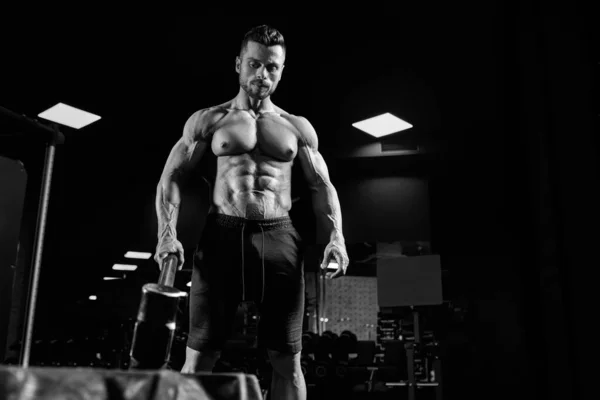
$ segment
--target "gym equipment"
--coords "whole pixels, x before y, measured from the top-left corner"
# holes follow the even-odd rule
[[[177,269],[178,259],[176,255],[171,254],[163,260],[161,271],[158,283],[149,283],[144,285],[142,289],[142,296],[135,325],[130,352],[130,369],[161,369],[166,367],[168,363],[175,333],[177,312],[179,300],[188,294],[173,287]]]
[[[302,354],[314,354],[318,347],[320,338],[318,334],[309,331],[305,331],[302,335]]]
[[[335,376],[339,379],[345,379],[348,372],[348,367],[347,363],[345,364],[341,363],[343,364],[337,364],[334,369],[335,371]]]
[[[337,341],[336,355],[335,358],[338,362],[348,362],[350,353],[357,353],[357,336],[352,332],[348,330],[344,330],[340,335]]]
[[[20,133],[43,139],[46,143],[46,149],[41,191],[39,201],[38,216],[35,234],[35,247],[32,270],[30,274],[30,288],[28,292],[25,327],[20,357],[20,362],[23,367],[27,367],[29,363],[33,332],[39,281],[48,210],[50,199],[50,193],[56,149],[57,145],[64,143],[64,136],[59,130],[56,124],[47,125],[25,116],[16,113],[0,106],[0,117],[11,124],[11,128]]]
[[[314,361],[314,376],[318,379],[323,379],[327,377],[329,375],[329,371],[331,367],[331,362],[329,361],[322,360],[318,361]]]
[[[406,323],[394,324],[393,311],[380,314],[388,318],[379,318],[380,323],[379,336],[380,342],[385,343],[386,351],[385,357],[386,363],[401,365],[406,364],[406,380],[394,382],[388,381],[384,384],[388,387],[407,387],[408,400],[415,400],[417,388],[433,388],[431,395],[435,395],[436,399],[440,400],[442,395],[441,378],[441,367],[439,358],[433,358],[423,352],[423,333],[420,324],[420,311],[423,307],[443,305],[442,280],[442,273],[439,255],[424,255],[390,260],[382,260],[377,266],[377,279],[378,303],[380,310],[399,310],[401,315],[410,313],[410,318],[402,318]],[[429,372],[427,366],[430,362],[435,365],[433,374]],[[429,376],[435,376],[437,381],[431,381]],[[431,335],[427,335],[427,340],[431,340]],[[403,344],[404,351],[398,349]],[[412,318],[411,322],[405,321]]]
[[[321,336],[318,341],[318,345],[315,351],[315,360],[329,360],[335,354],[337,345],[338,335],[331,331],[325,331]]]
[[[307,378],[311,368],[313,360],[309,357],[305,355],[301,355],[301,370],[305,378]]]
[[[186,374],[168,370],[148,371],[130,371],[82,368],[33,367],[29,368],[6,367],[0,366],[0,399],[34,399],[39,400],[62,399],[88,399],[107,400],[111,399],[162,400],[207,399],[240,400],[263,400],[256,376],[234,373],[212,374],[208,373]]]
[[[19,237],[21,229],[21,219],[23,214],[25,194],[27,181],[27,173],[20,161],[7,158],[0,156],[0,222],[0,268],[0,361],[5,359],[5,351],[9,336],[9,327],[11,307],[11,300],[15,277],[16,263],[19,245]]]
[[[360,366],[372,366],[375,362],[375,356],[377,351],[377,347],[375,341],[358,341],[356,345],[356,349],[357,357],[352,361],[353,365]]]

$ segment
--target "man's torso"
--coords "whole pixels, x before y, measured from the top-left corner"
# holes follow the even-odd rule
[[[253,111],[232,109],[229,102],[207,110],[206,126],[202,127],[217,160],[216,173],[212,196],[211,212],[242,217],[249,219],[267,219],[287,216],[291,206],[291,169],[298,150],[300,134],[294,123],[296,118],[275,107],[275,111],[256,115]]]

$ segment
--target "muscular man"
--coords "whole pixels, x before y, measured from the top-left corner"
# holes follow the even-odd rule
[[[293,162],[299,162],[312,191],[315,215],[322,220],[330,240],[325,250],[322,269],[332,260],[338,261],[338,270],[327,274],[328,279],[345,275],[348,261],[342,229],[342,218],[337,194],[330,181],[326,164],[319,152],[316,132],[307,119],[289,113],[274,105],[270,99],[282,76],[286,52],[283,36],[277,30],[263,25],[253,29],[245,35],[235,67],[239,77],[240,90],[236,97],[224,104],[196,111],[185,123],[183,134],[170,153],[157,188],[156,205],[159,225],[158,242],[155,259],[159,264],[168,253],[177,253],[181,267],[184,261],[183,247],[176,237],[176,225],[180,203],[179,178],[196,165],[206,151],[212,151],[216,157],[217,166],[211,205],[202,237],[195,254],[190,295],[190,325],[183,373],[212,370],[220,355],[220,351],[231,330],[235,312],[240,301],[255,301],[259,308],[260,318],[258,330],[259,344],[267,349],[273,369],[271,393],[273,399],[306,399],[306,389],[300,366],[301,339],[304,302],[303,242],[288,216],[291,209],[291,172]]]

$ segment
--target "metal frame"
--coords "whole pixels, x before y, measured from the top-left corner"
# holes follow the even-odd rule
[[[25,330],[23,336],[20,358],[21,367],[28,367],[29,365],[37,299],[41,266],[47,218],[56,147],[59,144],[64,143],[64,136],[55,124],[47,125],[23,115],[19,114],[0,106],[0,116],[13,122],[16,130],[22,133],[43,138],[46,142],[46,149],[41,192],[39,202],[38,215],[35,233],[35,248],[33,256],[33,269],[30,277],[27,304]]]

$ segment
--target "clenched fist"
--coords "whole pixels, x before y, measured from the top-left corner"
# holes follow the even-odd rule
[[[175,254],[178,258],[178,270],[182,270],[181,269],[184,263],[184,250],[181,242],[176,239],[172,238],[165,238],[158,241],[155,254],[154,259],[158,264],[160,269],[162,270],[162,261],[170,254]]]

